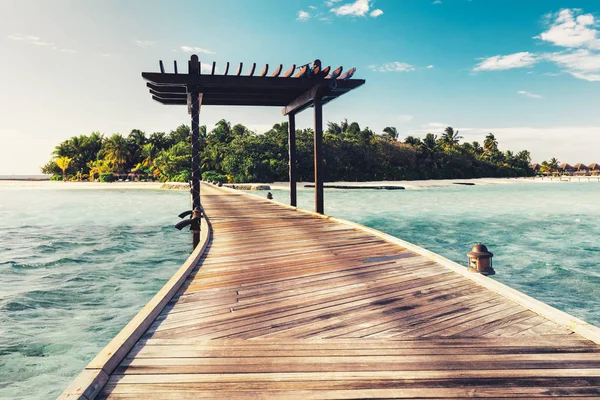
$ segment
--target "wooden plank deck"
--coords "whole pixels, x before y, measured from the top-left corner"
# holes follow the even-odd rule
[[[326,398],[542,398],[559,397],[600,398],[600,346],[539,313],[525,301],[515,301],[476,282],[484,277],[470,279],[432,260],[364,230],[233,191],[203,185],[202,202],[212,227],[212,239],[197,267],[127,355],[112,372],[97,399],[280,398],[301,399]],[[595,339],[596,328],[587,326],[585,332]]]

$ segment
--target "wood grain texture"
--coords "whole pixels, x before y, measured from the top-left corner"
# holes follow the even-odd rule
[[[329,218],[319,217],[255,197],[205,184],[202,190],[202,203],[211,223],[213,235],[206,252],[175,295],[115,369],[98,398],[104,399],[137,398],[280,398],[299,399],[324,398],[555,398],[559,397],[600,398],[600,346],[520,304],[424,256],[361,229],[356,229]]]

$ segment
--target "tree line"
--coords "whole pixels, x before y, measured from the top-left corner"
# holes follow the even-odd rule
[[[387,127],[379,134],[354,122],[345,120],[339,123],[329,122],[323,135],[324,165],[324,179],[330,181],[399,180],[532,176],[530,153],[526,149],[517,153],[500,150],[495,136],[490,132],[480,145],[478,141],[461,143],[459,132],[450,126],[438,134],[429,133],[423,137],[407,136],[401,141],[396,127]],[[133,170],[155,180],[187,182],[190,178],[191,138],[189,126],[182,125],[168,133],[158,132],[150,134],[134,129],[126,136],[117,133],[106,137],[98,132],[72,137],[56,146],[51,160],[42,168],[42,172],[53,175],[52,179],[109,181],[125,176]],[[200,129],[201,165],[204,179],[234,182],[263,182],[284,181],[288,179],[288,122],[276,124],[264,134],[257,134],[241,124],[234,125],[222,119],[210,132],[204,125]],[[297,169],[300,180],[313,181],[313,129],[297,129]]]

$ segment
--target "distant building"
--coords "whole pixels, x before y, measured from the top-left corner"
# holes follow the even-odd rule
[[[559,166],[559,171],[564,174],[567,175],[572,175],[576,170],[574,167],[567,163],[564,163]]]
[[[600,165],[597,163],[592,163],[588,165],[588,167],[589,173],[592,175],[600,175]]]
[[[573,166],[573,167],[575,171],[574,174],[577,175],[587,175],[589,171],[589,169],[585,164],[579,163]]]
[[[541,165],[538,163],[534,163],[531,165],[531,169],[536,173],[538,173],[540,171]]]

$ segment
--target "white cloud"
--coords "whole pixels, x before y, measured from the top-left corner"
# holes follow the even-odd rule
[[[62,52],[71,53],[76,53],[76,50],[63,48],[58,46],[51,42],[44,41],[39,37],[31,35],[11,34],[6,37],[10,40],[17,41],[38,46],[43,47],[48,47],[54,50]]]
[[[313,5],[310,5],[307,7],[313,10],[316,10],[317,8],[317,7]]]
[[[434,67],[434,65],[429,65],[425,68],[429,69],[433,69]]]
[[[152,46],[156,43],[154,41],[144,40],[135,40],[136,45],[143,48],[147,48]]]
[[[530,98],[539,99],[543,98],[543,96],[522,90],[519,90],[517,93],[519,94]]]
[[[12,34],[7,36],[7,38],[11,40],[18,41],[39,46],[54,46],[54,43],[44,41],[39,37],[31,35]]]
[[[210,50],[198,47],[186,46],[180,46],[180,50],[183,52],[190,53],[194,52],[208,54],[215,54],[215,52]]]
[[[398,118],[401,122],[407,122],[412,120],[413,118],[413,116],[411,115],[399,115]]]
[[[391,62],[380,65],[370,65],[368,68],[376,72],[405,72],[414,71],[416,68],[412,65],[407,63],[397,62]]]
[[[423,128],[428,129],[442,129],[452,125],[446,123],[430,122],[430,123],[422,125]]]
[[[438,4],[442,4],[442,1],[440,0],[435,0],[433,3],[433,4],[438,5]]]
[[[586,49],[579,49],[574,51],[553,53],[544,55],[546,59],[557,64],[574,77],[594,82],[600,81],[600,53],[591,51]]]
[[[472,70],[474,71],[497,70],[526,67],[542,61],[554,63],[561,68],[561,73],[567,73],[576,78],[593,82],[600,82],[600,42],[598,24],[592,14],[584,14],[580,9],[564,9],[556,13],[547,16],[548,29],[535,38],[566,49],[560,51],[535,54],[527,52],[516,53],[506,56],[497,56],[485,59]],[[559,74],[543,74],[549,76],[556,76]]]
[[[331,11],[332,12],[339,16],[365,16],[369,10],[370,7],[369,0],[357,0],[352,3],[348,3],[336,8],[332,8]]]
[[[550,25],[548,30],[535,37],[558,46],[570,48],[579,48],[584,47],[592,49],[600,49],[600,39],[598,39],[598,31],[595,29],[596,25],[593,14],[581,14],[580,10],[572,9],[564,9],[559,12],[550,16],[550,20],[555,19],[548,25]]]
[[[503,70],[530,66],[534,64],[538,61],[536,55],[528,52],[521,52],[507,55],[498,55],[484,59],[477,65],[473,69],[473,71]]]
[[[305,21],[311,18],[310,14],[308,12],[301,10],[298,12],[297,19],[299,21]]]
[[[370,14],[371,17],[375,18],[382,15],[383,13],[384,12],[380,9],[374,9]]]

